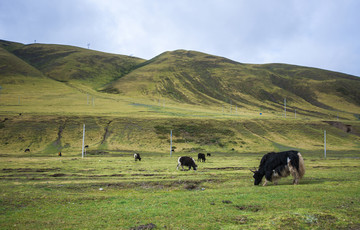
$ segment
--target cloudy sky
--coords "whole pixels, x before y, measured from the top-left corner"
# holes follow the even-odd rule
[[[163,52],[179,49],[194,50],[225,57],[244,63],[287,63],[327,69],[360,76],[360,0],[354,0],[53,0],[0,0],[0,39],[19,42],[26,44],[34,42],[52,44],[67,44],[86,48],[90,43],[90,49],[119,54],[130,55],[149,59]]]

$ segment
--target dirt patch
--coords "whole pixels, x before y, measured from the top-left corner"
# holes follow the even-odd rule
[[[326,123],[332,126],[341,130],[346,133],[350,133],[355,135],[360,136],[360,132],[357,131],[359,130],[356,130],[354,126],[345,124],[341,122],[335,121],[323,121]]]
[[[232,204],[233,202],[229,200],[223,200],[222,203],[227,204]]]
[[[238,224],[246,224],[248,222],[248,218],[245,216],[237,216],[236,218],[235,216],[234,222]]]
[[[329,169],[332,167],[328,166],[314,166],[311,168],[318,168],[325,169]]]
[[[200,182],[188,182],[190,183],[185,183],[184,188],[188,190],[194,190],[198,188],[200,184]]]
[[[89,150],[85,153],[88,155],[108,155],[109,153],[109,152],[101,150]]]
[[[239,206],[241,205],[236,205],[235,208],[242,211],[247,211],[256,212],[260,211],[260,206],[254,205],[245,205]]]
[[[154,176],[157,174],[131,174],[131,176]]]
[[[61,169],[59,168],[42,168],[38,169],[34,168],[5,168],[1,170],[4,172],[45,172],[58,171]]]
[[[113,174],[109,176],[118,177],[123,177],[125,175],[123,174]]]
[[[150,224],[142,225],[130,228],[130,230],[145,230],[152,229],[156,228],[156,225],[152,223],[148,223]]]
[[[49,176],[56,177],[62,177],[67,175],[63,173],[57,173]]]
[[[245,170],[250,168],[242,167],[221,167],[219,168],[202,168],[205,170]]]
[[[337,218],[331,215],[325,214],[326,215],[315,214],[314,216],[316,217],[317,221],[321,223],[321,222],[330,223],[335,223],[337,220]]]
[[[131,188],[155,189],[160,189],[179,188],[183,188],[189,190],[193,190],[200,189],[201,184],[204,182],[215,181],[215,180],[202,180],[197,181],[187,180],[163,180],[159,181],[154,181],[132,182],[130,181],[128,182],[112,183],[104,185],[100,185],[98,184],[93,186],[101,187],[102,186],[110,186],[116,188],[122,188],[126,189]],[[223,181],[221,180],[216,180],[217,182]],[[92,186],[94,185],[89,185]]]

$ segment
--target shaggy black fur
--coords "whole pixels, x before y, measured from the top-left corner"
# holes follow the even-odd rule
[[[274,173],[275,172],[280,175],[288,165],[288,160],[290,161],[292,166],[298,171],[299,171],[299,160],[298,151],[290,150],[291,151],[277,152],[279,153],[271,152],[266,154],[261,158],[259,169],[255,171],[253,176],[255,180],[253,184],[258,185],[261,181],[264,175],[267,181],[272,181],[272,177]]]
[[[197,170],[197,165],[196,165],[194,160],[192,157],[184,156],[183,156],[178,158],[178,163],[177,168],[178,170],[179,166],[181,166],[183,170],[183,166],[185,166],[189,167],[189,171],[190,170],[192,166],[193,170]]]

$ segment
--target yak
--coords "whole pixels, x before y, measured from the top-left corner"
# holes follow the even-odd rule
[[[205,154],[203,153],[199,153],[198,156],[198,161],[203,162],[207,161],[206,160]]]
[[[185,156],[181,156],[183,157],[179,157],[178,160],[177,170],[178,170],[180,165],[184,171],[183,165],[184,166],[190,167],[189,168],[190,171],[191,167],[196,171],[197,170],[197,166],[194,159],[191,157]]]
[[[141,161],[141,158],[139,153],[135,153],[134,155],[135,163],[137,160]]]
[[[265,175],[265,181],[263,186],[266,186],[268,182],[272,182],[277,186],[278,180],[282,177],[286,177],[291,174],[293,177],[293,183],[294,185],[298,184],[300,179],[304,176],[305,172],[305,168],[304,161],[300,152],[292,150],[289,151],[279,152],[278,153],[272,152],[265,154],[262,158],[258,170],[250,170],[254,173],[253,177],[255,180],[253,185],[259,185]]]

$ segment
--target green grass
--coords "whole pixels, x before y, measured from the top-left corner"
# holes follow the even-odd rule
[[[317,69],[279,64],[260,65],[242,64],[223,58],[197,52],[180,50],[164,53],[148,61],[136,58],[98,52],[77,47],[39,44],[25,45],[0,40],[0,181],[0,229],[97,229],[101,228],[122,229],[153,223],[160,229],[359,229],[359,161],[360,137],[358,79],[352,76]],[[253,186],[252,175],[248,169],[257,166],[264,152],[298,149],[305,158],[307,173],[299,186],[291,186],[291,178],[282,179],[279,186],[259,187]],[[176,170],[177,157],[181,155],[195,156],[198,152],[210,152],[214,155],[205,163],[200,163],[198,172]],[[82,134],[83,123],[86,127],[85,144],[89,145],[87,158],[81,160]],[[173,130],[174,157],[169,157],[169,130]],[[323,131],[327,132],[327,160],[323,159]],[[133,162],[133,152],[141,152],[143,162]],[[283,116],[283,97],[288,101],[287,118]],[[56,157],[59,150],[64,154],[62,158]],[[30,153],[24,153],[25,148],[31,148]],[[325,121],[337,121],[333,125]]]
[[[176,171],[177,154],[170,158],[167,154],[151,153],[142,153],[142,162],[135,162],[129,153],[114,152],[110,157],[87,157],[83,159],[76,157],[45,157],[25,158],[1,157],[1,194],[0,225],[2,229],[24,228],[39,229],[47,228],[66,229],[97,229],[101,228],[124,229],[152,223],[159,229],[321,229],[356,228],[360,227],[359,184],[358,176],[360,172],[358,153],[355,158],[346,158],[330,157],[325,160],[303,152],[307,171],[299,186],[293,186],[290,178],[283,178],[278,186],[271,185],[266,187],[254,186],[249,168],[258,166],[261,154],[214,154],[204,163],[198,163],[199,167],[198,171]]]

